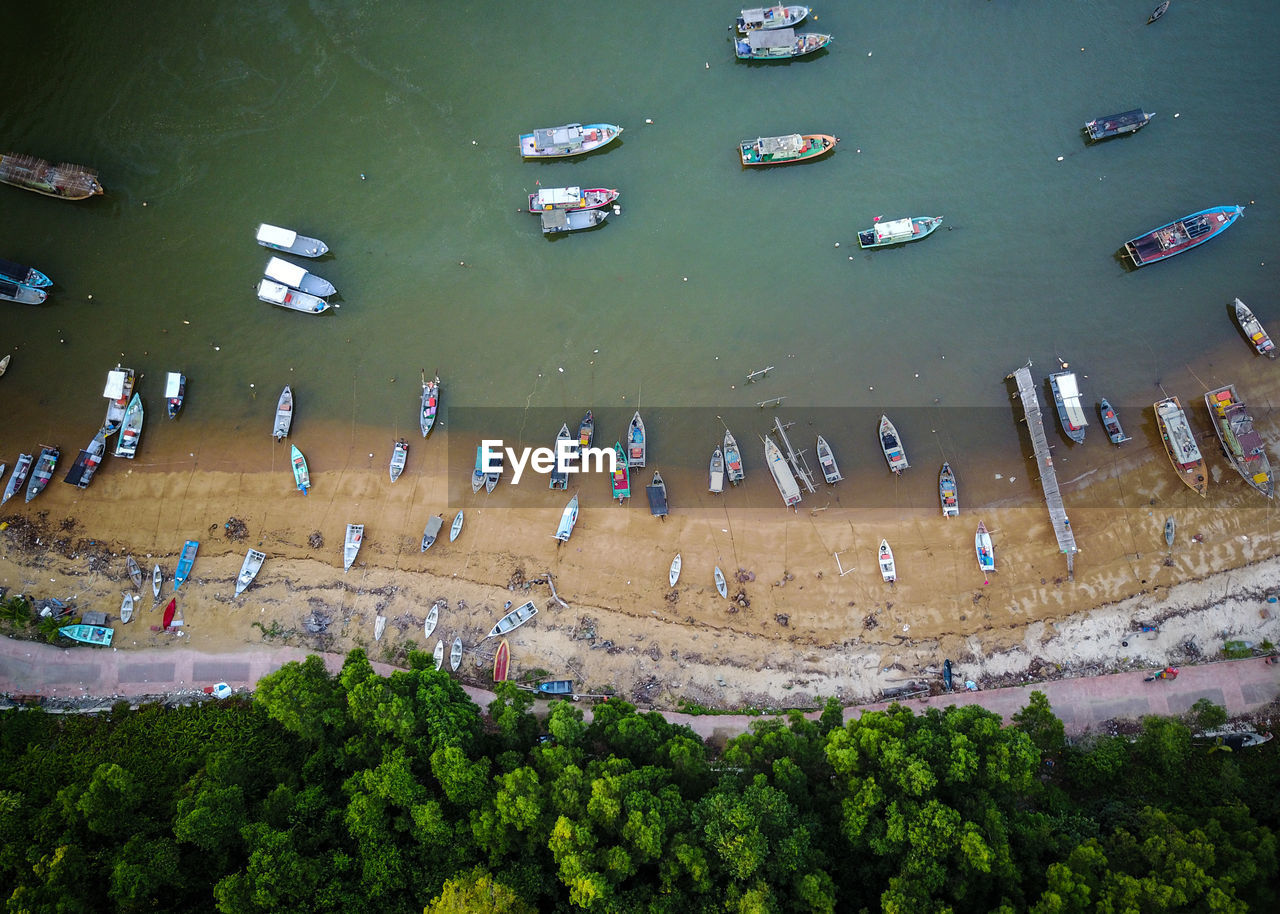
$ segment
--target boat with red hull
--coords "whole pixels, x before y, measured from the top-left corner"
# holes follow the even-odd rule
[[[1243,213],[1244,207],[1236,205],[1214,207],[1188,215],[1126,242],[1124,250],[1136,268],[1164,260],[1204,243],[1231,226]]]

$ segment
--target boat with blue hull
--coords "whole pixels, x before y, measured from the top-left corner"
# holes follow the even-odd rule
[[[81,624],[75,624],[62,627],[58,629],[60,634],[76,642],[97,646],[111,646],[114,631],[110,627]]]
[[[51,287],[52,282],[47,276],[40,271],[33,268],[4,259],[0,259],[0,279],[8,280],[16,284],[38,289]]]
[[[872,227],[858,233],[859,244],[863,248],[872,248],[892,246],[922,239],[938,229],[944,217],[909,217],[888,221],[876,221]]]
[[[1200,245],[1229,228],[1245,212],[1242,205],[1212,207],[1183,217],[1135,238],[1125,243],[1124,250],[1136,268],[1170,258]]]
[[[746,35],[735,40],[735,53],[738,59],[767,61],[792,59],[814,53],[828,46],[833,39],[831,35],[815,33],[797,33],[790,28],[767,30],[761,29],[749,31]]]
[[[23,304],[34,305],[40,305],[46,300],[47,294],[44,289],[34,288],[13,282],[6,279],[0,278],[0,299],[8,300]]]
[[[195,561],[199,545],[199,541],[186,541],[182,550],[174,575],[174,591],[177,591],[189,576]]]

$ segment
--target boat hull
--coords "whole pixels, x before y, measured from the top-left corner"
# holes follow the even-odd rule
[[[189,576],[195,561],[199,545],[198,541],[185,541],[174,575],[174,591],[177,591]]]
[[[293,397],[290,385],[286,385],[283,389],[278,401],[272,435],[277,441],[281,441],[289,435],[293,413]]]
[[[889,468],[895,475],[910,467],[899,435],[894,425],[886,416],[882,415],[879,428],[881,448]]]
[[[783,28],[770,30],[754,30],[735,40],[735,54],[738,59],[760,61],[788,60],[809,55],[821,50],[829,45],[833,39],[831,35],[815,33],[794,33],[792,29]]]
[[[1184,484],[1202,497],[1206,497],[1208,480],[1203,459],[1179,401],[1175,396],[1157,402],[1153,407],[1166,452],[1179,477]]]
[[[939,479],[939,494],[943,517],[959,516],[958,494],[955,476],[948,462],[944,462],[940,470]]]
[[[1099,404],[1099,410],[1104,429],[1107,433],[1111,442],[1118,445],[1128,440],[1124,433],[1122,426],[1114,409],[1105,397]]]
[[[619,190],[604,188],[590,188],[583,190],[577,187],[567,188],[545,188],[529,195],[529,212],[536,214],[556,209],[571,211],[597,209],[613,203],[619,196]]]
[[[541,128],[519,137],[519,145],[522,156],[528,158],[554,158],[581,155],[603,148],[617,139],[623,131],[622,127],[609,124],[570,124],[552,128]]]
[[[943,217],[909,217],[888,222],[878,222],[873,226],[858,233],[859,246],[868,249],[894,246],[920,240],[931,234],[942,224]]]
[[[774,137],[745,141],[739,144],[739,152],[742,165],[749,167],[790,164],[819,158],[833,151],[839,139],[832,135],[794,135],[786,137]]]
[[[1086,123],[1083,128],[1089,140],[1095,142],[1112,137],[1135,132],[1148,124],[1155,113],[1146,113],[1142,108],[1096,118]]]
[[[1253,419],[1234,385],[1227,385],[1205,393],[1205,402],[1224,453],[1233,467],[1250,486],[1268,498],[1274,495],[1274,479],[1264,440],[1254,426]]]
[[[264,247],[300,256],[312,258],[321,257],[329,251],[328,246],[320,240],[301,235],[293,231],[264,223],[259,226],[257,234],[257,242]]]
[[[1257,353],[1272,359],[1276,358],[1276,348],[1272,340],[1252,311],[1237,297],[1233,302],[1233,310],[1241,329]]]
[[[1243,213],[1244,207],[1238,206],[1219,206],[1188,215],[1126,242],[1124,249],[1135,268],[1165,260],[1205,243],[1230,227]]]

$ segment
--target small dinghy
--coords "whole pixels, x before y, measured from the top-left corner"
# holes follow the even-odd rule
[[[528,601],[511,610],[496,623],[485,638],[497,637],[508,633],[521,626],[535,617],[539,611],[532,601]]]
[[[461,509],[456,516],[451,526],[449,538],[451,542],[455,541],[463,528],[464,515]]]
[[[1099,404],[1099,409],[1104,429],[1112,443],[1118,445],[1130,439],[1125,434],[1114,409],[1106,398],[1102,398]]]
[[[451,668],[455,673],[459,668],[461,663],[463,652],[463,645],[460,636],[456,636],[452,643],[450,653],[450,664]]]
[[[1171,548],[1174,544],[1176,533],[1176,523],[1173,516],[1168,516],[1164,526],[1164,536],[1167,546]]]
[[[714,580],[716,589],[719,595],[723,598],[727,598],[727,585],[726,580],[720,568],[717,565],[714,569]]]
[[[115,456],[130,459],[135,457],[144,420],[144,411],[140,394],[134,393],[126,409],[114,452]]]
[[[630,421],[628,435],[627,463],[629,468],[644,468],[647,454],[647,443],[645,427],[638,410]]]
[[[553,446],[554,461],[552,469],[549,475],[549,489],[567,490],[569,482],[569,467],[571,463],[568,456],[572,453],[573,443],[573,438],[569,431],[567,423],[563,423],[558,433]]]
[[[483,450],[482,446],[477,446],[475,465],[471,479],[472,492],[475,494],[485,485],[486,479],[486,475],[483,464]]]
[[[669,586],[674,588],[678,581],[681,572],[682,564],[681,554],[677,553],[670,566],[669,573]]]
[[[1235,316],[1242,330],[1258,354],[1274,359],[1276,355],[1276,349],[1274,343],[1252,311],[1240,300],[1236,298],[1233,303]]]
[[[420,430],[424,438],[429,434],[435,422],[438,410],[440,379],[437,372],[433,381],[427,382],[424,369],[422,373],[422,394],[420,406]]]
[[[169,630],[174,621],[177,609],[176,604],[176,596],[169,601],[162,614],[162,622],[159,630],[165,631]]]
[[[983,522],[979,522],[975,537],[975,549],[979,566],[985,575],[995,570],[995,561],[991,537]]]
[[[291,445],[291,455],[293,471],[297,488],[305,495],[309,494],[310,480],[308,466],[304,456],[298,447]]]
[[[843,479],[830,446],[823,436],[818,435],[816,441],[816,453],[827,484],[835,484]]]
[[[178,372],[168,372],[166,378],[165,398],[168,418],[175,419],[182,407],[185,396],[185,375]]]
[[[273,430],[273,436],[277,441],[281,441],[289,435],[293,412],[293,396],[290,386],[286,385],[283,389],[278,401]]]
[[[879,554],[878,558],[880,570],[884,581],[891,584],[896,581],[896,566],[891,548],[885,539],[882,539],[879,549]]]
[[[890,469],[895,475],[910,467],[905,454],[896,426],[883,414],[880,419],[879,434],[882,451]]]
[[[496,683],[506,681],[509,673],[510,649],[507,641],[504,637],[500,642],[495,655],[493,671],[493,681]]]
[[[127,573],[135,588],[140,590],[142,585],[142,572],[137,562],[132,556],[128,556],[126,562]]]
[[[1152,24],[1163,16],[1170,6],[1170,0],[1163,0],[1153,11],[1150,15],[1147,24]]]
[[[189,576],[193,567],[199,547],[198,541],[185,541],[174,575],[174,590],[177,591]]]
[[[153,568],[152,578],[153,600],[158,602],[161,592],[163,580],[163,572],[157,563]]]
[[[538,691],[543,694],[554,695],[572,695],[573,680],[552,680],[539,683],[537,687]]]
[[[440,671],[443,665],[445,653],[445,647],[442,639],[437,639],[436,645],[433,651],[433,658],[436,670]]]
[[[259,571],[266,557],[264,553],[250,548],[247,553],[236,581],[235,597],[239,596],[251,585]]]
[[[344,567],[345,574],[354,562],[362,544],[364,525],[360,524],[348,524],[346,530],[343,555]]]
[[[21,490],[26,482],[33,462],[33,456],[29,454],[20,454],[16,463],[2,499],[0,505],[6,502]]]
[[[0,376],[3,376],[9,365],[11,360],[11,355],[7,354],[2,358],[0,358]]]
[[[402,474],[407,460],[408,444],[402,437],[393,447],[393,453],[390,461],[389,472],[391,482],[394,483]]]
[[[592,442],[594,434],[594,421],[591,409],[587,411],[579,427],[579,434],[578,436],[580,447],[585,448],[590,446]]]
[[[134,610],[135,600],[135,596],[131,593],[124,593],[120,613],[120,620],[122,624],[127,623],[132,619]]]
[[[424,621],[424,625],[423,632],[424,640],[429,639],[435,630],[438,623],[439,613],[439,602],[432,605]]]
[[[384,633],[386,622],[386,617],[380,614],[375,617],[374,641],[379,641]]]
[[[723,452],[720,447],[716,447],[711,457],[709,467],[709,492],[719,495],[723,490],[725,471],[725,462]]]
[[[944,517],[958,516],[959,512],[958,503],[958,493],[954,474],[948,462],[943,462],[939,477],[939,492],[942,511]]]
[[[425,526],[421,542],[421,552],[427,551],[436,541],[443,526],[443,515],[435,515],[430,518]]]
[[[576,524],[579,508],[579,495],[575,494],[566,506],[554,537],[561,543],[568,541]]]
[[[503,454],[499,451],[492,451],[491,456],[490,467],[495,467],[485,474],[484,483],[487,494],[491,494],[498,484],[503,472]]]

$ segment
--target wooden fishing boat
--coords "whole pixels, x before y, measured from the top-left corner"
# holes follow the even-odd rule
[[[496,487],[502,475],[504,466],[504,454],[500,451],[490,451],[489,470],[485,475],[485,487],[487,493],[492,493]]]
[[[505,635],[534,618],[538,614],[538,609],[532,601],[527,601],[509,611],[496,622],[486,637],[491,638]]]
[[[1088,423],[1082,405],[1082,398],[1075,373],[1070,371],[1063,371],[1050,374],[1049,378],[1051,390],[1062,428],[1067,437],[1077,443],[1083,443]]]
[[[106,452],[106,434],[104,430],[100,429],[86,448],[80,451],[75,461],[64,478],[64,482],[74,485],[82,489],[87,487],[96,473]]]
[[[165,631],[169,630],[174,620],[176,613],[176,597],[172,597],[166,606],[162,614],[161,630]]]
[[[659,472],[655,471],[651,485],[646,486],[646,493],[652,516],[663,518],[669,513],[666,485]]]
[[[130,459],[135,457],[140,438],[144,417],[144,412],[140,394],[134,393],[126,410],[114,451],[115,456]]]
[[[259,225],[256,237],[257,243],[265,247],[300,256],[315,258],[325,255],[329,249],[325,243],[317,239],[301,235],[292,230],[263,223]]]
[[[801,57],[823,49],[832,41],[832,35],[815,33],[796,33],[792,28],[750,30],[746,35],[735,40],[735,53],[738,59],[755,60],[781,60]]]
[[[33,461],[33,454],[20,454],[16,463],[2,499],[0,499],[0,506],[5,503],[22,489],[27,480]]]
[[[1099,404],[1099,410],[1103,426],[1113,444],[1118,445],[1129,439],[1125,434],[1115,411],[1107,399],[1103,398]]]
[[[594,433],[594,421],[591,409],[587,411],[579,427],[578,437],[580,448],[586,448],[592,445]]]
[[[60,634],[74,641],[95,646],[110,646],[112,641],[113,629],[108,627],[80,624],[75,624],[62,627],[58,629]]]
[[[953,691],[953,669],[951,659],[944,660],[943,671],[943,678],[944,690],[948,692]]]
[[[134,613],[135,597],[132,593],[124,593],[120,611],[120,620],[122,624],[127,624],[132,618]]]
[[[1176,523],[1173,516],[1167,516],[1164,528],[1164,535],[1167,546],[1171,548],[1174,543],[1176,535]]]
[[[569,475],[568,466],[570,462],[569,454],[574,442],[566,423],[563,423],[552,448],[555,458],[549,478],[549,488],[564,490],[568,488]]]
[[[433,515],[428,521],[425,526],[421,542],[421,552],[427,551],[436,541],[443,526],[443,515]]]
[[[143,577],[141,569],[136,561],[132,556],[127,556],[126,563],[126,568],[127,574],[136,589],[141,589]]]
[[[451,542],[455,541],[463,528],[464,518],[464,514],[461,509],[457,514],[451,526],[449,538]]]
[[[801,5],[790,5],[776,4],[768,7],[742,10],[736,21],[736,28],[743,33],[755,30],[772,30],[795,27],[809,15],[809,8]]]
[[[34,268],[0,258],[0,279],[31,288],[40,289],[51,287],[52,282],[45,274]]]
[[[474,495],[484,486],[486,481],[486,475],[483,465],[483,446],[477,446],[476,455],[476,459],[471,479],[472,490]]]
[[[882,539],[879,549],[878,558],[879,565],[883,580],[887,583],[893,584],[896,580],[896,565],[892,551],[886,539]]]
[[[168,372],[166,377],[165,398],[168,418],[175,419],[182,407],[185,395],[185,376],[179,372]]]
[[[816,452],[825,480],[829,484],[834,484],[842,480],[842,476],[839,470],[831,448],[823,436],[818,435],[816,441]]]
[[[348,571],[354,562],[362,544],[364,525],[360,524],[348,524],[345,532],[343,557],[344,573]]]
[[[560,542],[567,542],[572,534],[578,516],[579,504],[578,494],[576,492],[564,509],[554,537]]]
[[[681,554],[677,553],[670,566],[669,573],[669,586],[675,587],[678,581],[681,572],[682,564]]]
[[[402,438],[393,445],[393,453],[390,460],[389,469],[390,482],[394,483],[402,474],[407,461],[408,443]]]
[[[995,563],[993,547],[991,538],[983,522],[979,522],[975,536],[975,551],[980,568],[985,574],[995,571]]]
[[[958,494],[955,476],[948,462],[944,462],[941,467],[939,478],[939,494],[943,517],[959,516]]]
[[[134,390],[135,374],[133,369],[123,369],[119,363],[117,368],[108,372],[108,379],[103,394],[109,401],[103,426],[107,437],[119,430]]]
[[[159,564],[156,564],[153,569],[152,576],[153,601],[158,602],[161,592],[163,580],[163,573]]]
[[[579,155],[600,149],[617,139],[623,131],[623,127],[601,123],[585,125],[576,123],[550,128],[539,128],[518,138],[522,157],[552,158]]]
[[[176,592],[190,575],[198,550],[199,542],[190,540],[185,542],[176,567],[174,578],[174,591]]]
[[[324,297],[337,293],[332,283],[292,263],[277,257],[271,257],[264,269],[264,277],[315,297]]]
[[[423,437],[427,437],[435,422],[438,410],[439,402],[440,377],[437,372],[432,381],[427,382],[424,369],[422,375],[422,394],[420,408],[420,429]]]
[[[778,447],[768,436],[764,436],[763,441],[766,464],[770,470],[785,506],[793,507],[801,501],[802,497],[792,470]]]
[[[289,435],[293,414],[293,397],[290,385],[286,385],[283,389],[278,401],[272,433],[276,441],[281,441]]]
[[[384,633],[386,622],[386,617],[378,613],[375,618],[374,638],[375,642],[380,640]]]
[[[463,644],[460,636],[455,636],[450,649],[450,662],[451,670],[455,672],[459,669],[463,654]]]
[[[39,456],[35,462],[27,488],[25,500],[28,503],[45,489],[50,481],[60,453],[58,447],[44,446]]]
[[[1133,133],[1145,126],[1155,116],[1155,112],[1147,113],[1140,108],[1133,110],[1101,117],[1086,122],[1083,129],[1092,143],[1097,141],[1119,135]]]
[[[509,644],[504,637],[499,643],[498,647],[495,653],[493,672],[493,679],[494,683],[502,682],[507,680],[509,671],[510,653]]]
[[[423,634],[424,640],[429,639],[434,632],[438,624],[440,605],[438,601],[432,605],[428,612],[424,621]]]
[[[736,441],[726,426],[723,447],[726,474],[731,484],[735,485],[744,479],[745,475],[741,454]]]
[[[709,463],[709,492],[717,494],[723,492],[725,472],[725,463],[722,448],[717,446],[714,450]]]
[[[297,446],[291,446],[291,461],[296,487],[305,495],[309,494],[310,482],[309,469],[305,457]]]
[[[266,557],[264,552],[253,549],[248,549],[235,585],[235,596],[237,597],[253,583]]]
[[[1272,340],[1251,310],[1240,299],[1235,298],[1233,303],[1235,316],[1242,330],[1253,346],[1258,354],[1267,356],[1272,359],[1276,358],[1276,348]]]
[[[1203,458],[1187,419],[1177,398],[1169,397],[1155,403],[1153,407],[1166,451],[1182,482],[1202,497],[1206,496],[1208,481]]]
[[[1170,0],[1163,0],[1153,11],[1150,15],[1147,24],[1151,24],[1162,17],[1168,9],[1170,5]]]
[[[445,653],[445,647],[442,639],[438,639],[433,652],[433,658],[436,670],[440,671],[443,665]]]
[[[818,158],[834,150],[839,139],[832,135],[792,135],[765,137],[744,141],[739,144],[740,159],[744,166],[760,166],[789,164]]]
[[[1253,419],[1234,385],[1227,385],[1205,393],[1205,402],[1213,422],[1215,431],[1225,454],[1236,470],[1247,483],[1269,499],[1274,493],[1274,479],[1265,444],[1260,433],[1255,429]]]
[[[727,599],[727,583],[724,574],[718,566],[715,566],[713,576],[716,589],[720,597]]]
[[[540,683],[536,687],[540,693],[554,695],[568,695],[572,693],[573,680],[553,680]]]
[[[1224,205],[1200,211],[1169,223],[1125,243],[1124,249],[1136,268],[1170,258],[1202,244],[1231,226],[1243,213],[1245,207]]]
[[[557,210],[543,211],[540,218],[542,234],[548,235],[592,229],[603,224],[608,216],[608,211],[596,209],[588,210]]]
[[[273,280],[265,278],[258,283],[257,297],[262,301],[301,313],[312,314],[322,313],[330,308],[330,304],[317,296],[296,290]]]
[[[630,476],[627,461],[620,442],[615,442],[615,466],[611,476],[612,496],[620,502],[630,497]]]
[[[645,429],[643,421],[638,411],[634,415],[629,424],[628,435],[627,461],[630,468],[643,468],[645,465],[647,449]]]
[[[619,193],[617,189],[597,188],[582,189],[576,186],[571,187],[541,188],[529,196],[529,211],[534,214],[556,209],[571,210],[586,210],[600,208],[608,205],[618,198]]]
[[[896,428],[888,418],[882,414],[879,425],[879,436],[882,450],[890,470],[895,474],[899,474],[910,466],[908,462]]]
[[[0,182],[45,195],[70,200],[83,200],[104,192],[96,170],[80,165],[65,163],[54,165],[45,160],[29,155],[9,153],[0,156]]]
[[[941,225],[944,217],[909,217],[890,221],[876,221],[872,227],[858,232],[858,241],[862,248],[886,247],[919,240],[929,235]]]
[[[47,293],[44,289],[34,288],[16,283],[9,280],[0,278],[0,299],[8,300],[29,305],[41,305],[47,298]]]

